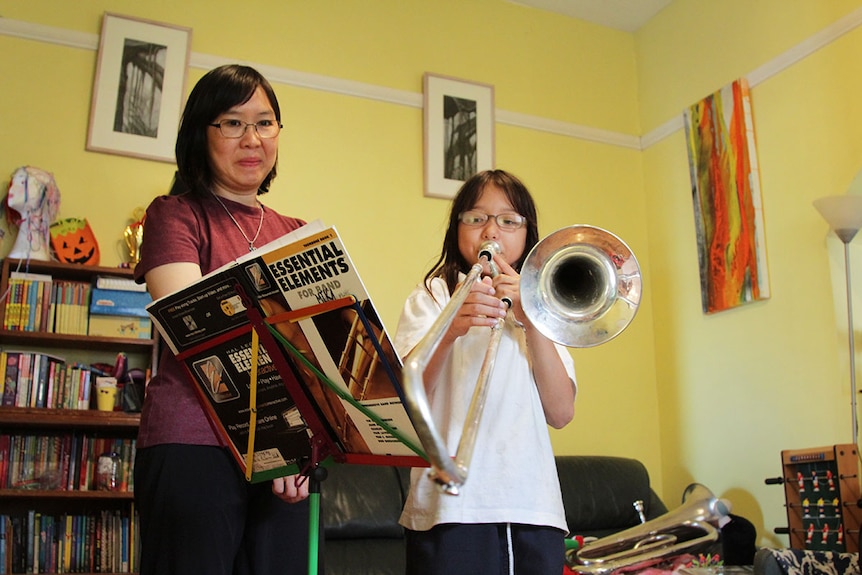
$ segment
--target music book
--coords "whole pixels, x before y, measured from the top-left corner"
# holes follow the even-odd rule
[[[428,466],[406,408],[401,383],[402,365],[357,270],[335,228],[314,221],[210,273],[193,284],[146,306],[155,326],[184,367],[214,427],[250,481],[256,482],[301,472],[306,465],[331,461],[404,466]]]

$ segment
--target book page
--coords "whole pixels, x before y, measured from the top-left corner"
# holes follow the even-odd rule
[[[416,446],[420,444],[404,406],[401,391],[401,363],[366,289],[335,228],[328,228],[298,241],[260,254],[244,266],[250,277],[257,277],[260,287],[257,296],[261,307],[278,332],[299,349],[308,349],[316,360],[318,368],[345,393],[372,411]],[[349,452],[394,455],[415,455],[415,451],[366,416],[349,402],[342,399],[340,403],[345,413],[339,415],[339,421],[345,419],[353,427],[332,425],[341,431],[339,439]],[[308,318],[277,321],[279,314],[307,310],[348,297],[354,298],[357,305],[316,313]],[[358,434],[363,441],[351,440],[350,434]],[[249,266],[259,266],[251,273]]]

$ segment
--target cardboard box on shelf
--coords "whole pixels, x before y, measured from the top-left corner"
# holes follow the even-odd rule
[[[118,337],[122,338],[143,339],[150,339],[152,336],[152,328],[151,319],[147,318],[128,316],[106,315],[90,315],[89,324],[88,335],[93,336]]]
[[[142,317],[148,317],[145,307],[152,301],[148,292],[139,292],[93,288],[90,306],[90,314]]]

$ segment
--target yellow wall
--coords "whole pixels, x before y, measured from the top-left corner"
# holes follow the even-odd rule
[[[732,501],[737,512],[756,522],[763,545],[787,545],[786,537],[773,535],[773,528],[786,525],[783,488],[765,485],[763,479],[782,475],[780,451],[852,443],[843,264],[840,242],[827,239],[828,227],[811,204],[817,197],[845,193],[862,162],[862,118],[859,111],[861,29],[853,29],[798,61],[753,85],[751,95],[760,172],[771,299],[709,317],[701,313],[694,225],[684,132],[679,129],[645,149],[643,156],[653,303],[664,494],[679,493],[689,481],[700,481]],[[636,35],[641,111],[645,135],[677,117],[686,106],[742,76],[761,77],[757,72],[859,8],[860,2],[755,1],[703,2],[677,0]]]
[[[309,73],[414,95],[415,101],[395,103],[276,83],[286,127],[281,138],[279,176],[264,201],[278,210],[308,219],[319,218],[340,228],[387,325],[394,329],[403,300],[439,252],[449,202],[423,197],[421,79],[426,71],[494,85],[498,115],[507,112],[578,127],[610,131],[636,141],[639,128],[633,36],[497,0],[338,2],[247,2],[241,6],[221,0],[135,3],[105,0],[77,5],[45,0],[22,3],[2,1],[0,12],[8,23],[44,25],[50,38],[63,31],[92,36],[94,45],[104,11],[193,27],[192,60],[187,89],[205,72],[195,62],[244,61],[289,76],[291,72]],[[28,39],[0,34],[0,61],[4,77],[15,81],[0,99],[4,131],[17,137],[0,139],[0,156],[8,173],[27,163],[54,172],[63,197],[60,217],[87,216],[101,245],[105,264],[121,261],[120,237],[134,209],[167,190],[174,170],[170,164],[84,151],[96,51],[56,44],[43,38]],[[522,176],[538,200],[543,234],[574,223],[590,223],[612,229],[632,245],[648,275],[641,153],[630,146],[607,145],[508,123],[496,124],[496,164]],[[575,423],[552,435],[559,453],[606,453],[641,458],[651,471],[657,488],[662,489],[651,310],[647,301],[630,330],[602,348],[575,351],[581,390]],[[529,485],[529,461],[525,461],[525,486]]]
[[[287,75],[294,70],[396,91],[411,97],[392,102],[276,82],[284,117],[279,176],[264,201],[281,212],[338,226],[387,324],[393,330],[404,298],[434,259],[440,247],[448,202],[422,197],[422,74],[427,71],[495,85],[497,165],[521,175],[538,199],[543,234],[573,223],[593,223],[618,233],[636,252],[644,273],[646,299],[629,330],[597,349],[574,350],[580,386],[575,422],[552,436],[558,453],[623,455],[644,461],[660,494],[672,508],[688,481],[699,481],[734,502],[735,511],[753,520],[764,543],[787,544],[770,531],[785,523],[781,488],[764,486],[762,479],[780,474],[779,450],[851,442],[840,272],[834,300],[826,226],[810,205],[817,196],[843,193],[859,167],[860,31],[852,31],[754,87],[752,95],[760,163],[772,299],[708,318],[701,313],[694,229],[685,141],[680,130],[649,140],[658,128],[679,118],[683,107],[774,59],[854,10],[862,0],[811,2],[807,0],[677,0],[637,34],[622,33],[499,0],[265,2],[104,0],[73,4],[56,0],[0,1],[0,28],[9,23],[42,25],[41,34],[75,33],[96,40],[104,11],[193,27],[192,58],[187,91],[205,70],[203,64],[242,61]],[[97,236],[105,265],[122,261],[121,233],[135,209],[167,190],[174,170],[170,164],[85,151],[96,50],[0,33],[0,70],[5,85],[0,100],[0,174],[30,164],[53,172],[62,194],[61,217],[87,216]],[[604,130],[625,140],[645,135],[643,149],[536,128],[543,120],[562,127]],[[512,114],[528,115],[528,128],[514,125]],[[15,230],[0,243],[0,256],[8,251]],[[524,461],[525,488],[529,488],[529,460]]]

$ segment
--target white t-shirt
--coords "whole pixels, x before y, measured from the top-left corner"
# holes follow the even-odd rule
[[[443,523],[514,523],[555,527],[567,532],[561,493],[547,425],[528,359],[524,329],[507,320],[497,355],[466,481],[457,496],[443,493],[427,475],[428,469],[412,469],[409,495],[399,523],[412,530],[424,531]],[[475,327],[456,340],[429,401],[434,422],[451,455],[455,454],[491,333],[488,327]],[[406,301],[397,329],[394,344],[400,356],[405,356],[424,336],[450,299],[444,279],[434,278],[431,283],[434,298],[421,285],[417,286]],[[557,344],[557,350],[572,381],[575,386],[574,362],[565,347]]]

